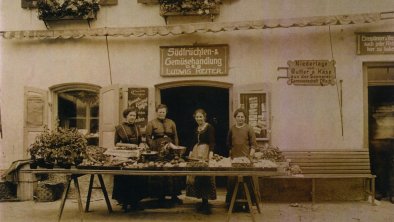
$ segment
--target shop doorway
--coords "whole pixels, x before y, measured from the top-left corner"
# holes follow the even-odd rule
[[[394,194],[394,108],[394,64],[383,66],[372,65],[367,68],[368,74],[368,106],[369,146],[372,174],[376,175],[376,187],[377,199],[386,198],[391,198]]]
[[[205,110],[207,114],[207,121],[215,128],[216,142],[215,152],[223,156],[228,156],[228,151],[226,147],[226,143],[227,133],[229,129],[229,89],[207,86],[182,86],[170,88],[160,90],[161,102],[162,103],[167,105],[169,110],[168,117],[176,122],[179,137],[180,145],[186,146],[189,152],[193,145],[194,145],[192,139],[194,132],[194,130],[197,126],[193,117],[193,114],[196,109],[201,108]]]

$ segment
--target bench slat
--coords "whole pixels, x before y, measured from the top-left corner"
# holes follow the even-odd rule
[[[346,154],[365,153],[369,153],[369,151],[367,150],[330,150],[326,151],[322,150],[305,150],[301,151],[287,150],[288,151],[283,151],[281,152],[285,154],[288,153],[322,153],[331,154],[333,153]]]
[[[371,172],[368,170],[348,170],[350,169],[342,170],[324,169],[318,169],[316,170],[302,170],[303,174],[367,174]]]
[[[314,158],[348,158],[352,159],[356,158],[365,159],[365,158],[369,159],[369,155],[367,154],[348,154],[344,155],[338,154],[308,154],[304,155],[292,154],[285,154],[286,157],[291,158],[307,158],[305,157]]]
[[[318,166],[300,166],[303,171],[310,170],[321,170],[319,169],[326,170],[360,170],[370,170],[370,167],[368,166],[324,166],[326,167]]]
[[[369,163],[369,159],[335,159],[324,159],[320,158],[316,159],[311,158],[307,159],[308,158],[302,159],[294,159],[288,158],[290,159],[292,163],[296,163],[307,162],[305,163],[312,162],[329,162],[333,163],[350,162],[362,162]]]
[[[297,162],[290,162],[296,164],[300,166],[323,166],[321,167],[328,166],[364,166],[370,166],[369,162],[334,162],[301,162],[295,163]]]

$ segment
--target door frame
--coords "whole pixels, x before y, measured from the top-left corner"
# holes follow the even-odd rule
[[[229,93],[229,105],[228,109],[229,113],[229,127],[233,124],[233,120],[232,116],[234,104],[233,104],[235,100],[233,98],[233,84],[231,83],[215,81],[203,80],[184,80],[182,81],[175,81],[162,83],[154,85],[155,87],[155,107],[159,104],[161,103],[161,90],[165,89],[181,87],[190,86],[202,86],[219,88],[228,89]]]
[[[394,67],[394,61],[370,61],[366,62],[363,62],[362,66],[363,76],[364,87],[363,94],[363,99],[364,127],[364,136],[363,147],[369,149],[369,121],[368,123],[369,113],[368,109],[369,107],[369,102],[368,104],[369,99],[368,95],[369,91],[368,87],[371,86],[394,86],[394,81],[392,80],[380,81],[368,81],[368,68],[375,67]]]

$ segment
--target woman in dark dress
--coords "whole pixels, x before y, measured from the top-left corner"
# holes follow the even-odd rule
[[[159,155],[165,155],[166,145],[170,142],[178,146],[178,138],[176,126],[174,122],[170,119],[166,118],[168,110],[167,106],[163,104],[159,104],[156,108],[156,112],[157,118],[153,119],[147,124],[146,131],[146,136],[147,142],[151,150],[159,152]],[[179,204],[183,202],[177,196],[181,194],[182,186],[182,177],[161,177],[155,176],[153,177],[149,177],[148,181],[149,197],[159,198],[159,201],[164,201],[166,196],[171,196],[173,202]]]
[[[255,134],[253,130],[245,121],[247,117],[245,110],[240,108],[234,112],[234,117],[236,120],[236,124],[231,127],[229,131],[227,140],[227,144],[230,150],[230,158],[243,157],[249,157],[254,153],[257,146],[256,138]],[[228,177],[226,203],[229,204],[234,190],[236,181],[236,177]],[[253,182],[252,177],[244,177],[247,184],[249,191],[252,191],[252,184]],[[242,186],[240,186],[237,195],[237,199],[245,199],[244,191]],[[235,208],[237,210],[250,211],[246,205],[236,205]],[[252,201],[256,200],[253,192],[251,192]]]
[[[206,122],[206,112],[202,109],[197,109],[194,113],[194,117],[198,125],[198,126],[195,132],[193,140],[195,145],[194,146],[190,156],[195,159],[198,159],[208,161],[209,159],[209,152],[214,151],[215,141],[215,135],[214,128],[210,124]],[[198,176],[194,177],[190,175],[187,179],[186,194],[188,196],[202,199],[201,205],[197,205],[197,211],[207,214],[211,213],[210,205],[208,204],[208,200],[216,200],[216,191],[215,178],[213,177]]]
[[[145,189],[146,185],[146,178],[142,176],[136,176],[114,175],[114,184],[113,189],[112,198],[117,200],[119,204],[123,205],[122,208],[126,213],[129,209],[134,210],[141,210],[143,209],[139,203],[140,200],[144,198],[146,193]],[[115,129],[115,137],[114,141],[115,145],[118,143],[125,143],[138,145],[141,141],[141,135],[138,126],[134,124],[137,117],[137,110],[132,108],[128,108],[123,111],[123,116],[126,121],[119,125]]]

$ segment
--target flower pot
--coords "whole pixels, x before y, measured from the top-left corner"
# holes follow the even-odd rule
[[[79,157],[75,158],[74,162],[75,164],[75,166],[77,166],[83,162],[83,157]]]
[[[30,165],[30,169],[37,169],[38,166],[36,161],[34,160],[33,160],[28,164]]]
[[[63,162],[59,162],[57,165],[58,167],[66,169],[70,169],[72,164],[71,163]]]
[[[37,158],[35,161],[38,167],[43,167],[45,165],[45,161],[44,158]]]
[[[54,163],[50,162],[45,162],[41,165],[40,166],[47,169],[53,169],[54,167]]]

